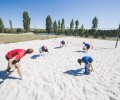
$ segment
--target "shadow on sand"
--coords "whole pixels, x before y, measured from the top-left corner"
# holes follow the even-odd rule
[[[109,50],[114,49],[116,48],[114,48],[96,48],[92,50],[102,50],[111,49]]]
[[[43,56],[43,54],[35,54],[37,55],[33,55],[32,54],[31,59],[35,59],[41,56]]]
[[[1,84],[5,81],[3,80],[10,79],[20,79],[15,77],[9,76],[10,75],[6,70],[2,70],[1,72],[0,70],[0,84]],[[2,82],[1,80],[2,78]]]
[[[57,49],[61,48],[60,45],[59,47],[56,47],[53,49]]]
[[[76,52],[80,52],[87,53],[83,50],[79,50],[81,51],[73,51]]]
[[[63,72],[63,73],[75,76],[79,76],[86,75],[81,71],[85,68],[81,68],[79,69],[73,70],[69,70],[65,72]]]

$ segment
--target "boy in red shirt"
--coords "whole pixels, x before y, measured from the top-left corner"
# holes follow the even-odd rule
[[[21,67],[20,63],[19,63],[21,58],[25,56],[27,54],[32,54],[30,53],[34,52],[34,50],[30,48],[26,50],[22,49],[15,49],[10,51],[6,54],[6,58],[8,61],[8,66],[7,71],[9,72],[12,66],[15,66],[17,69],[18,73],[20,77],[21,80],[22,78]]]

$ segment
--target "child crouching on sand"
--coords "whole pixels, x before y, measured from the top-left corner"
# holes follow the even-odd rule
[[[34,50],[30,48],[26,50],[24,49],[15,49],[10,51],[5,55],[7,56],[5,56],[8,61],[8,66],[6,70],[6,71],[10,73],[11,68],[13,67],[17,68],[17,70],[21,80],[22,80],[22,74],[20,62],[21,58],[23,58],[25,55],[33,53],[34,51]]]
[[[45,52],[49,52],[47,46],[43,45],[39,50],[40,53]]]
[[[90,48],[93,49],[93,46],[92,46],[88,43],[83,42],[84,45],[83,50],[87,51],[87,53]]]
[[[60,42],[60,47],[63,47],[65,45],[65,41],[64,40]]]
[[[78,59],[78,63],[81,65],[82,62],[85,63],[85,74],[90,74],[91,71],[94,71],[92,66],[93,58],[90,56],[85,56],[80,59]],[[90,70],[90,66],[92,69],[93,70]]]

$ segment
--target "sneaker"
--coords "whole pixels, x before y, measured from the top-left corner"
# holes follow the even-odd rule
[[[6,71],[9,72],[10,72],[11,68],[7,68]]]

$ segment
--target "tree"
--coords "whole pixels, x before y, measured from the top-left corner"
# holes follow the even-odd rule
[[[3,33],[4,27],[4,25],[2,19],[0,17],[0,33]]]
[[[54,23],[52,20],[51,29],[50,33],[54,33],[54,25],[53,27]]]
[[[79,36],[83,37],[83,35],[85,32],[84,25],[82,24],[81,28],[79,30]]]
[[[76,19],[75,24],[76,25],[75,29],[78,29],[79,23],[78,19],[77,21]]]
[[[27,33],[28,31],[29,33],[30,27],[30,20],[31,20],[29,16],[27,11],[24,11],[23,14],[23,26]]]
[[[93,26],[92,27],[92,32],[95,37],[97,36],[96,32],[97,34],[98,23],[98,19],[99,18],[95,17],[94,18],[92,21]]]
[[[76,32],[77,36],[78,35],[78,31],[79,21],[77,19],[75,22],[76,28],[75,26]]]
[[[60,20],[58,20],[58,30],[60,30],[61,29]]]
[[[74,27],[74,20],[72,18],[70,25],[70,29],[73,29]]]
[[[72,19],[70,23],[70,33],[74,35],[74,29],[73,31],[74,25],[74,20]]]
[[[96,16],[92,21],[93,27],[92,25],[92,29],[97,29],[98,27],[98,18]]]
[[[46,19],[46,30],[48,33],[49,35],[52,30],[52,21],[50,15],[48,15]]]
[[[60,34],[61,28],[61,24],[59,19],[58,22],[58,29],[57,33]]]
[[[61,29],[62,35],[65,31],[65,23],[63,17],[62,20],[61,25]]]
[[[54,32],[56,35],[58,27],[57,24],[56,19],[53,25]]]
[[[12,22],[13,21],[9,20],[10,28],[10,32],[12,32]]]

